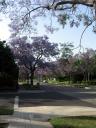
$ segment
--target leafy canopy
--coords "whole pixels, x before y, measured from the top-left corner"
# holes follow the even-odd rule
[[[91,25],[93,26],[93,31],[96,32],[96,1],[94,0],[17,0],[19,1],[13,0],[1,0],[0,3],[0,5],[1,11],[6,9],[7,13],[12,21],[10,25],[13,31],[15,31],[16,32],[12,34],[15,36],[19,32],[25,32],[25,30],[34,31],[37,29],[33,26],[37,26],[38,21],[38,17],[45,17],[49,18],[49,24],[45,25],[48,30],[52,32],[57,28],[54,28],[54,22],[53,18],[58,20],[57,21],[64,27],[68,22],[70,25],[70,27],[76,26],[77,27],[79,26],[81,22],[83,23],[86,28]]]

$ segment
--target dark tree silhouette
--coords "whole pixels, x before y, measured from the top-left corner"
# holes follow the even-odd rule
[[[0,88],[4,88],[15,89],[17,88],[18,80],[18,68],[16,64],[15,63],[12,51],[11,50],[9,47],[10,46],[7,46],[5,41],[0,41],[0,83],[1,87]]]

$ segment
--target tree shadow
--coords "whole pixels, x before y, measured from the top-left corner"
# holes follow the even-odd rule
[[[53,117],[56,117],[51,114],[44,114],[29,112],[31,113],[25,112],[21,112],[17,110],[16,112],[15,110],[14,116],[13,114],[12,118],[9,119],[10,124],[9,122],[9,128],[12,127],[20,128],[18,127],[22,128],[26,126],[26,128],[29,127],[33,127],[40,128],[40,127],[44,128],[42,127],[47,125],[45,124],[49,121],[47,120]]]
[[[89,107],[96,108],[96,105],[88,102],[87,101],[75,100],[70,101],[66,100],[54,100],[50,99],[46,100],[41,99],[43,100],[39,99],[35,99],[35,102],[34,99],[22,99],[24,100],[21,99],[19,103],[19,107],[31,107],[46,106],[55,106],[53,107],[58,106],[76,106]]]

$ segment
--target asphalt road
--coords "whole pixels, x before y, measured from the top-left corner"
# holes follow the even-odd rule
[[[48,92],[49,91],[39,92],[34,93],[34,91],[32,92],[21,92],[17,93],[19,92],[15,93],[17,92],[12,93],[14,92],[6,93],[0,93],[0,97],[2,100],[2,98],[6,99],[15,98],[15,96],[19,96],[19,98],[23,100],[26,99],[46,99],[61,100],[70,100],[77,99],[71,96],[65,95],[67,94],[62,94],[58,92],[54,91]]]
[[[91,90],[79,89],[71,87],[64,87],[56,86],[58,87],[54,86],[50,86],[44,85],[46,86],[41,86],[41,90],[44,90],[40,92],[35,92],[34,89],[31,93],[31,91],[27,92],[28,91],[22,92],[24,91],[19,92],[21,91],[17,92],[6,92],[0,93],[0,99],[8,99],[15,98],[15,96],[19,96],[20,102],[20,104],[26,103],[30,102],[28,103],[32,103],[34,104],[33,102],[31,101],[42,99],[43,102],[51,102],[51,103],[56,100],[60,100],[71,101],[71,102],[75,100],[77,100],[81,102],[81,101],[86,103],[87,106],[87,103],[93,105],[95,105],[96,107],[96,90]],[[38,102],[35,102],[36,105],[37,103],[38,105]],[[40,104],[40,101],[39,103]]]
[[[38,99],[43,99],[41,98],[45,99],[49,99],[62,100],[71,100],[81,98],[89,98],[87,99],[92,98],[96,98],[96,90],[91,90],[81,89],[70,87],[54,86],[43,85],[42,87],[41,85],[40,91],[42,92],[37,91],[39,92],[35,93],[34,94],[35,90],[31,91],[26,92],[28,91],[11,92],[1,92],[0,94],[0,98],[15,98],[13,97],[18,96],[23,99],[25,98],[26,99],[31,99],[29,98]]]

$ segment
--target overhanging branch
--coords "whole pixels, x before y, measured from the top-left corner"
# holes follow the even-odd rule
[[[49,10],[50,9],[49,6],[38,6],[38,7],[31,9],[33,10],[28,11],[28,14],[27,12],[23,19],[28,15],[30,15],[30,13],[37,10],[41,8],[45,8]]]
[[[93,7],[93,2],[91,3],[87,3],[87,1],[85,1],[81,0],[81,1],[76,0],[73,0],[69,1],[65,1],[57,2],[54,6],[55,11],[56,10],[58,6],[63,5],[68,5],[66,4],[75,5],[82,5],[90,7]]]
[[[89,7],[94,7],[94,6],[93,2],[88,3],[87,0],[85,1],[81,0],[81,1],[76,0],[72,0],[68,1],[70,0],[66,1],[63,1],[57,2],[54,0],[53,1],[52,5],[49,5],[49,4],[46,6],[39,6],[35,8],[34,8],[27,13],[24,17],[25,17],[32,12],[37,10],[41,8],[44,8],[48,10],[54,9],[52,10],[63,10],[72,9],[70,8],[74,7],[74,5],[83,5]],[[67,7],[63,8],[64,7],[60,8],[57,8],[61,5],[71,5],[71,7]]]
[[[85,32],[90,25],[93,25],[91,24],[95,21],[93,21],[89,23],[84,29],[82,33],[80,38],[80,42],[79,46],[81,47],[82,39]]]
[[[86,26],[81,34],[80,39],[79,45],[71,50],[74,50],[80,48],[79,51],[80,54],[81,48],[83,48],[82,45],[82,39],[85,32],[88,28],[91,24],[92,25],[95,20],[91,22]]]

